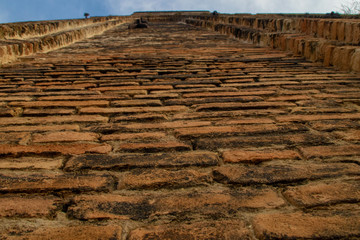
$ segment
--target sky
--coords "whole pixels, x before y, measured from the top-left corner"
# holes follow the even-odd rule
[[[156,11],[189,10],[203,10],[216,11],[220,13],[318,13],[341,12],[341,3],[345,3],[350,0],[0,0],[0,23],[30,21],[64,19],[83,18],[85,11],[92,16],[129,15],[136,11]]]

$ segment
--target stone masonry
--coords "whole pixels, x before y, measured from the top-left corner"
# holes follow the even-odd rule
[[[94,23],[95,19],[78,20],[75,27],[69,26],[72,21],[57,29],[40,31],[41,26],[48,29],[49,23],[28,23],[0,26],[9,29],[15,26],[30,29],[27,37],[3,32],[1,59],[3,64],[0,71],[0,239],[185,239],[360,239],[360,77],[355,65],[342,71],[319,62],[308,61],[298,53],[278,49],[230,34],[233,30],[222,31],[220,25],[215,30],[206,25],[205,17],[214,21],[231,16],[187,15],[179,13],[170,15],[141,14],[148,22],[149,28],[127,29],[135,17],[100,18],[102,22]],[[53,40],[50,48],[42,47],[44,38]],[[36,51],[26,52],[22,46],[38,46]],[[103,26],[94,31],[89,29],[99,25]],[[40,36],[34,37],[37,30]]]

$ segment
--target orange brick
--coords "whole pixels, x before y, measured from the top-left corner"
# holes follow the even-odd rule
[[[110,104],[113,106],[127,107],[134,106],[161,106],[162,104],[160,100],[146,100],[142,99],[144,100],[130,100],[114,101]]]
[[[359,216],[350,212],[343,214],[331,213],[327,214],[315,214],[299,212],[295,212],[293,213],[269,213],[257,215],[253,220],[254,229],[256,237],[260,239],[310,239],[315,237],[321,239],[329,239],[335,236],[346,239],[350,239],[355,236],[355,238],[360,236],[360,220]]]
[[[276,117],[276,120],[280,122],[305,122],[310,121],[329,120],[334,120],[355,119],[360,119],[360,113],[355,113],[353,114],[334,114],[314,115],[296,115],[282,116]]]
[[[268,118],[262,118],[258,117],[260,118],[250,118],[232,119],[225,119],[219,120],[215,122],[215,125],[235,125],[252,124],[273,124],[274,122],[272,119]]]
[[[250,230],[246,227],[246,223],[241,220],[224,220],[220,221],[211,221],[197,222],[189,224],[176,224],[166,225],[150,226],[136,229],[130,232],[129,236],[129,240],[138,240],[150,238],[165,239],[167,238],[172,239],[251,239],[251,235]]]
[[[128,90],[168,90],[173,89],[173,87],[169,85],[146,85],[142,86],[129,86],[107,87],[103,87],[93,88],[90,90],[101,91],[111,91]]]
[[[34,125],[30,126],[26,125],[12,126],[0,127],[0,132],[37,132],[56,131],[60,131],[64,130],[73,131],[79,131],[80,129],[79,125],[73,124],[66,124],[64,125],[44,125],[46,126],[40,125]]]
[[[279,159],[299,159],[300,157],[298,153],[294,151],[290,150],[264,149],[266,150],[232,150],[223,152],[223,158],[225,162],[234,163],[244,162],[253,163],[257,163],[265,161],[269,161]]]
[[[165,100],[164,103],[166,105],[184,105],[189,106],[197,104],[216,103],[238,102],[250,102],[263,101],[263,98],[255,96],[243,96],[241,97],[225,97],[218,98],[220,97],[208,98],[191,98],[175,99]]]
[[[286,125],[264,124],[252,125],[227,126],[213,126],[193,128],[189,128],[177,129],[175,132],[176,135],[183,138],[209,137],[224,136],[229,136],[251,134],[255,134],[279,132],[289,132],[302,130],[302,126],[290,125]]]
[[[213,97],[221,97],[240,96],[254,96],[252,95],[258,96],[267,95],[271,95],[275,94],[275,91],[237,91],[235,92],[211,92],[193,93],[188,93],[183,95],[184,98],[194,98]]]
[[[353,128],[357,128],[360,127],[360,124],[354,121],[348,120],[328,120],[326,121],[320,121],[312,122],[310,123],[311,127],[317,130],[322,131],[329,131],[345,129],[349,128],[349,129]]]
[[[201,151],[192,151],[190,152],[167,153],[155,154],[135,154],[105,155],[85,155],[74,157],[67,161],[64,168],[67,171],[75,171],[85,169],[97,169],[99,170],[112,169],[145,168],[156,167],[161,167],[172,168],[177,167],[198,166],[205,167],[219,165],[217,154],[211,152]]]
[[[99,136],[98,135],[98,134],[86,132],[85,132],[63,131],[65,132],[55,132],[43,134],[37,134],[33,136],[33,140],[31,140],[35,143],[54,142],[64,142],[85,141],[97,141]]]
[[[65,160],[65,158],[61,157],[53,157],[49,158],[43,157],[3,157],[1,160],[0,169],[43,169],[54,170],[59,169],[63,166],[62,165]]]
[[[134,113],[155,112],[174,112],[187,111],[188,109],[184,106],[167,106],[165,107],[143,107],[113,108],[99,108],[95,107],[81,108],[80,111],[81,113],[94,114],[104,114],[125,113]]]
[[[134,121],[142,121],[140,122],[147,121],[152,121],[163,120],[167,120],[167,119],[166,115],[162,114],[146,113],[142,113],[144,114],[136,114],[124,116],[119,116],[111,118],[112,122],[120,122],[125,121],[123,122]]]
[[[305,147],[301,147],[300,150],[306,158],[318,158],[316,157],[323,158],[341,156],[350,156],[354,155],[356,156],[360,155],[360,146],[358,145],[330,145],[328,146],[321,146]]]
[[[131,141],[144,140],[142,141],[149,140],[160,140],[165,138],[166,136],[166,134],[162,132],[146,132],[142,133],[129,133],[115,134],[105,135],[101,137],[101,140],[103,141],[107,141],[124,140]]]
[[[2,118],[1,120],[1,124],[4,125],[15,125],[38,124],[59,123],[75,123],[84,122],[88,123],[95,122],[107,122],[108,118],[106,117],[94,115],[84,115],[78,116],[74,115],[76,116],[62,116],[40,117],[24,117]]]
[[[200,149],[215,150],[223,148],[228,149],[233,148],[250,147],[257,147],[277,145],[311,145],[329,144],[330,140],[324,136],[320,134],[306,133],[298,133],[296,134],[265,134],[257,136],[248,136],[226,137],[209,137],[203,138],[196,140],[195,145],[195,149]]]
[[[92,239],[105,240],[111,239],[115,240],[119,240],[123,238],[122,231],[124,230],[119,226],[111,225],[103,226],[99,226],[83,225],[77,226],[69,225],[71,226],[55,227],[46,227],[38,229],[31,233],[26,233],[21,236],[22,238],[32,240],[41,240],[54,239],[71,240],[75,239],[82,240]]]
[[[211,182],[210,176],[208,174],[204,173],[194,170],[188,170],[172,171],[160,169],[154,169],[152,170],[138,171],[134,171],[121,176],[118,185],[118,189],[146,189],[169,188],[183,188],[188,187],[205,185]]]
[[[183,128],[200,127],[209,126],[213,123],[210,121],[166,121],[168,122],[150,123],[137,123],[120,125],[117,127],[119,127],[130,130],[135,130],[141,131],[144,129],[168,129]]]
[[[270,101],[294,101],[307,100],[311,99],[311,97],[306,95],[292,95],[288,96],[283,96],[273,97],[266,100]]]
[[[51,197],[44,197],[39,196],[35,197],[0,197],[0,217],[14,217],[31,218],[35,218],[48,217],[46,218],[54,217],[56,210],[61,207],[61,203],[60,199]]]
[[[0,142],[4,143],[9,142],[14,142],[12,143],[18,142],[29,137],[29,134],[27,133],[13,133],[10,132],[6,133],[0,133]]]
[[[12,102],[8,104],[11,106],[16,106],[33,108],[48,107],[78,107],[97,106],[108,106],[110,102],[102,100],[98,100],[100,101],[41,101],[21,102]]]
[[[207,188],[206,190],[202,190],[195,193],[191,190],[177,190],[170,193],[152,193],[141,195],[135,195],[109,194],[100,196],[98,195],[78,196],[74,198],[74,202],[69,208],[69,216],[74,218],[87,220],[96,219],[125,219],[142,220],[151,218],[152,215],[163,216],[168,215],[170,211],[174,216],[182,216],[195,213],[200,214],[209,215],[217,214],[226,215],[230,212],[236,213],[240,208],[263,209],[272,209],[285,205],[284,200],[279,197],[276,192],[270,189],[262,188],[244,188],[231,190],[222,190]]]
[[[247,109],[257,109],[276,108],[280,108],[295,107],[296,105],[292,103],[286,102],[260,102],[240,103],[234,102],[232,103],[212,103],[206,104],[196,105],[196,111],[211,111],[222,110],[226,109],[228,110]]]
[[[58,109],[60,108],[52,109],[41,109],[32,108],[28,109],[24,109],[22,115],[25,116],[35,116],[39,115],[40,116],[59,115],[70,115],[75,114],[76,110],[74,109]]]
[[[348,179],[340,179],[330,180],[319,182],[312,182],[305,185],[298,186],[294,187],[288,187],[283,193],[286,198],[293,204],[300,207],[312,207],[352,202],[360,202],[360,183],[359,178],[350,178]]]
[[[348,130],[350,131],[335,132],[335,136],[336,135],[341,138],[345,140],[354,141],[360,141],[360,130]]]
[[[119,144],[115,147],[115,151],[136,152],[153,152],[172,151],[186,151],[191,150],[191,146],[188,145],[180,142],[174,141],[168,141],[166,142],[146,143],[129,143]]]
[[[245,166],[240,165],[236,166],[226,165],[219,167],[214,170],[214,175],[216,180],[227,183],[248,185],[251,184],[263,184],[288,183],[301,181],[318,179],[348,175],[357,175],[360,169],[358,165],[350,163],[349,164],[335,163],[329,164],[307,163],[275,163],[269,162],[268,164],[259,166],[255,165]]]
[[[27,192],[32,193],[37,192],[60,191],[107,191],[111,189],[113,184],[113,179],[109,176],[101,175],[72,175],[46,174],[39,172],[37,174],[31,173],[18,172],[14,172],[10,174],[1,174],[0,177],[0,192],[10,193],[19,192]]]
[[[14,145],[2,144],[4,145],[0,145],[0,154],[13,155],[28,154],[32,153],[33,154],[46,154],[51,153],[72,154],[98,153],[109,153],[112,149],[111,145],[105,144],[81,144],[59,145],[28,145],[24,146]]]

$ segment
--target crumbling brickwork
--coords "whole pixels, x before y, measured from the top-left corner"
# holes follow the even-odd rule
[[[254,239],[360,239],[360,74],[323,66],[287,52],[242,41],[219,32],[183,23],[181,13],[171,17],[150,15],[143,18],[148,21],[149,28],[128,29],[131,18],[101,33],[56,50],[27,56],[19,56],[17,60],[0,68],[0,239]]]

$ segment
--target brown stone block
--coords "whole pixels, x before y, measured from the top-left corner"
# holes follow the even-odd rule
[[[287,102],[255,102],[243,103],[232,102],[228,103],[212,103],[195,105],[196,111],[209,111],[230,110],[251,109],[257,109],[276,108],[282,108],[293,107],[296,105],[295,104]]]
[[[76,110],[74,109],[65,109],[67,108],[62,109],[58,108],[54,109],[49,108],[45,109],[41,109],[31,108],[29,109],[24,109],[22,116],[42,116],[61,115],[72,115],[76,113]]]
[[[95,169],[99,170],[112,169],[147,168],[154,167],[176,167],[199,166],[203,167],[210,166],[214,166],[218,165],[218,159],[217,154],[211,152],[201,151],[194,151],[192,152],[186,152],[154,154],[136,154],[106,155],[86,155],[74,157],[67,161],[64,168],[65,171],[74,171],[84,169]]]
[[[150,215],[155,211],[154,207],[147,199],[143,193],[142,196],[135,195],[127,196],[116,194],[118,195],[111,195],[108,194],[104,195],[93,195],[75,196],[73,203],[70,207],[69,205],[68,213],[69,217],[86,220],[95,219],[128,219],[141,220],[148,219]]]
[[[216,126],[220,125],[237,125],[256,124],[274,124],[274,122],[272,119],[268,118],[264,118],[258,117],[260,118],[245,118],[235,119],[229,118],[231,119],[222,118],[222,120],[219,120],[214,123]]]
[[[288,162],[282,163],[276,162],[278,163],[269,162],[268,164],[260,165],[241,166],[241,165],[234,166],[230,165],[226,165],[216,168],[213,173],[215,180],[226,183],[247,185],[252,184],[267,184],[286,183],[326,178],[335,177],[346,175],[355,175],[359,174],[360,168],[358,165],[350,163],[349,164],[335,163],[324,164],[314,163],[292,163]]]
[[[212,126],[192,128],[185,128],[174,130],[177,137],[184,138],[188,138],[211,137],[232,136],[241,135],[258,134],[281,133],[299,131],[303,131],[307,129],[299,125],[286,125],[264,124],[252,124],[250,125],[226,126]]]
[[[160,193],[136,195],[112,195],[108,194],[104,195],[95,195],[79,196],[75,197],[74,202],[69,208],[68,213],[70,217],[87,220],[96,219],[120,219],[147,220],[153,216],[164,216],[169,214],[182,216],[192,214],[212,215],[217,214],[221,216],[237,212],[242,208],[263,209],[271,209],[286,205],[284,200],[278,196],[274,190],[266,188],[252,189],[254,188],[243,188],[239,189],[226,190],[208,189],[200,191],[186,190],[180,190],[172,191],[171,194],[165,193]]]
[[[353,39],[352,43],[354,44],[358,44],[360,41],[360,23],[354,23],[352,35]]]
[[[99,154],[109,153],[112,149],[111,145],[105,144],[81,144],[47,145],[25,145],[27,146],[2,144],[0,147],[0,154],[10,155],[33,154],[40,154],[59,153],[67,155],[68,154],[75,154],[96,153],[101,153]]]
[[[31,173],[15,172],[11,174],[0,174],[0,192],[10,193],[15,192],[38,192],[61,191],[109,191],[114,183],[112,178],[108,175],[76,175],[68,174],[62,175],[58,174],[36,173]]]
[[[66,160],[62,157],[54,157],[50,158],[40,157],[9,157],[7,158],[3,157],[0,161],[0,169],[46,169],[51,170],[60,169],[64,160]]]
[[[278,213],[258,214],[253,220],[254,229],[256,237],[260,239],[331,239],[335,238],[344,239],[355,239],[360,237],[360,217],[350,213],[346,214],[336,214],[320,215],[308,213],[296,212],[292,213]]]
[[[355,119],[360,119],[360,113],[351,113],[347,114],[340,114],[342,115],[336,114],[328,114],[302,115],[294,115],[282,116],[276,117],[277,121],[282,122],[306,122],[311,121],[330,120],[343,120],[352,119],[357,120]]]
[[[335,132],[334,134],[339,137],[345,140],[352,141],[360,141],[360,130],[348,130],[350,131]]]
[[[194,98],[213,97],[225,97],[244,96],[251,96],[255,95],[256,96],[271,95],[275,94],[275,91],[264,91],[258,90],[260,91],[245,91],[233,92],[235,91],[227,92],[208,92],[192,93],[188,93],[183,95],[184,98]]]
[[[312,122],[310,123],[312,128],[319,131],[325,131],[344,130],[350,128],[358,128],[360,127],[360,123],[354,122],[356,121],[346,120],[328,120],[326,121],[320,121]]]
[[[60,199],[55,198],[51,197],[15,197],[8,196],[10,197],[0,197],[0,217],[10,217],[33,218],[40,218],[45,217],[49,218],[54,217],[56,211],[60,206]]]
[[[331,40],[338,40],[337,37],[338,36],[337,33],[338,29],[337,25],[338,27],[338,22],[336,21],[331,21],[329,22],[330,26],[330,34],[329,36]]]
[[[121,116],[118,116],[111,118],[112,123],[113,122],[124,122],[135,121],[133,122],[142,121],[140,122],[149,121],[154,121],[167,120],[167,118],[165,114],[144,113],[142,114],[137,114]]]
[[[129,143],[117,144],[115,148],[115,151],[120,152],[138,152],[153,153],[159,152],[180,151],[187,151],[191,150],[191,146],[181,142],[175,141],[169,141],[165,142],[145,143]]]
[[[266,149],[262,150],[233,150],[225,151],[223,152],[223,156],[224,162],[231,163],[257,163],[261,162],[274,160],[279,159],[299,159],[300,155],[296,152],[291,150],[271,149]]]
[[[96,239],[99,240],[108,240],[110,239],[115,240],[119,240],[123,239],[122,230],[121,226],[110,225],[106,226],[100,226],[83,225],[79,226],[54,227],[46,227],[35,230],[34,232],[22,235],[21,238],[32,240],[50,240],[48,239],[57,240],[75,240],[73,239],[82,240]],[[13,239],[12,237],[8,239]]]
[[[204,138],[198,139],[195,143],[195,149],[205,149],[209,150],[228,149],[244,147],[250,147],[248,146],[256,147],[278,145],[296,146],[301,144],[302,145],[310,146],[322,144],[328,144],[330,140],[323,136],[318,134],[302,133],[298,133],[296,134],[277,134],[275,135],[271,134],[267,135],[251,136],[226,137]]]
[[[136,106],[161,106],[162,104],[160,100],[146,100],[142,99],[144,100],[130,100],[112,101],[111,104],[113,106],[127,107]]]
[[[6,125],[25,125],[38,124],[61,123],[76,123],[83,122],[87,123],[98,122],[107,122],[109,118],[97,115],[73,115],[71,116],[60,116],[38,117],[22,117],[2,118],[1,120],[1,124],[5,126]]]
[[[338,22],[337,27],[337,40],[343,42],[344,42],[345,38],[345,23],[343,22]]]
[[[312,182],[305,185],[287,188],[283,193],[287,200],[291,203],[297,206],[302,207],[314,207],[318,206],[345,203],[360,202],[360,178],[351,178],[349,179],[340,179],[330,180],[319,182]]]
[[[132,90],[170,90],[174,88],[170,85],[145,85],[143,86],[122,86],[104,87],[93,88],[90,90],[100,91],[104,92],[105,91],[113,91]]]
[[[131,142],[139,141],[158,140],[160,140],[166,138],[166,134],[163,132],[145,132],[143,133],[123,133],[117,134],[103,135],[101,138],[102,141],[114,141],[118,140],[125,141],[133,141]]]
[[[209,175],[195,170],[188,170],[172,171],[161,169],[154,169],[148,170],[135,171],[122,175],[119,180],[118,189],[147,189],[170,188],[183,188],[195,186],[204,185],[211,182],[211,179]]]
[[[241,220],[225,220],[221,221],[208,221],[185,224],[162,225],[154,226],[150,226],[136,229],[130,232],[129,236],[129,240],[137,240],[153,238],[160,239],[176,239],[180,240],[199,239],[221,239],[225,240],[236,239],[241,239],[248,240],[253,239],[249,230],[247,227],[245,222]]]
[[[85,141],[97,141],[99,137],[99,135],[95,133],[85,132],[63,131],[65,132],[56,132],[41,134],[37,134],[33,135],[33,140],[31,140],[35,143],[56,142],[64,142]]]
[[[356,156],[360,155],[360,145],[329,145],[327,146],[322,146],[304,147],[300,147],[300,150],[305,157],[309,159],[316,158],[325,158],[341,156],[349,156],[356,155]]]
[[[10,126],[0,127],[0,132],[38,132],[57,131],[79,131],[80,129],[79,125],[73,124],[65,124],[63,125],[34,125],[30,126],[28,125]]]
[[[293,101],[310,100],[311,98],[311,97],[307,95],[288,95],[284,96],[281,96],[268,98],[267,100],[270,101]]]
[[[355,23],[347,22],[343,24],[345,25],[344,28],[344,36],[345,34],[344,38],[346,39],[344,39],[346,43],[353,43],[354,36],[353,35],[354,33]]]
[[[78,107],[97,106],[108,106],[110,102],[106,101],[101,100],[97,101],[41,101],[21,102],[12,102],[8,104],[11,106],[16,106],[32,108],[51,107]]]
[[[352,55],[350,60],[351,70],[355,71],[360,72],[360,49],[358,48],[357,48]]]
[[[331,45],[328,45],[324,46],[324,53],[325,51],[324,58],[324,64],[325,66],[329,66],[333,65],[333,59],[335,46]]]
[[[120,108],[122,107],[116,108],[104,108],[92,107],[82,108],[80,109],[80,113],[91,114],[106,114],[125,113],[123,114],[130,113],[136,113],[157,112],[178,112],[187,111],[188,109],[187,107],[183,106],[166,106],[162,107],[126,107]]]
[[[134,131],[142,131],[145,129],[170,129],[183,128],[200,127],[209,126],[213,123],[210,121],[165,121],[167,122],[149,123],[133,123],[129,124],[119,125],[119,127],[129,130]]]
[[[0,133],[0,142],[3,143],[17,143],[22,140],[25,139],[23,140],[27,141],[25,140],[29,138],[29,133],[14,133],[9,132],[5,133]]]
[[[244,96],[240,97],[222,97],[202,98],[194,98],[176,99],[172,99],[164,101],[165,105],[180,105],[191,106],[196,104],[217,103],[238,102],[250,102],[263,101],[263,98],[256,96]]]

